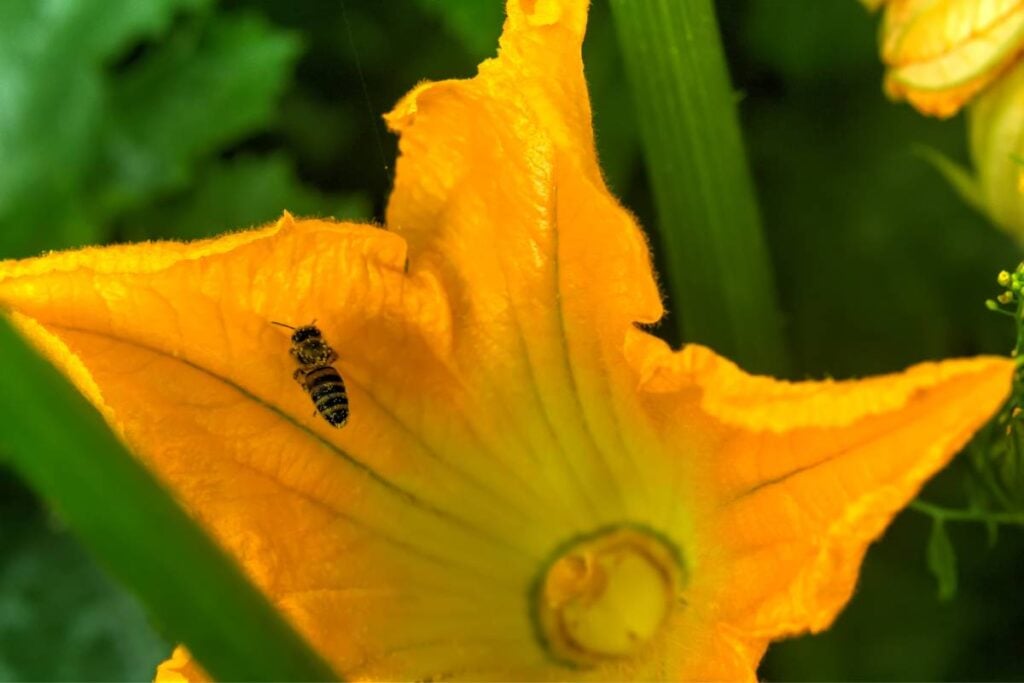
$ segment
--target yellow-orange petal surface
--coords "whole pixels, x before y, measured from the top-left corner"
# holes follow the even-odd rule
[[[750,376],[700,346],[674,352],[636,327],[663,314],[645,240],[634,220],[605,189],[596,160],[580,52],[588,6],[584,0],[511,0],[500,52],[473,80],[422,84],[401,101],[387,119],[402,141],[387,228],[284,217],[274,225],[191,244],[159,243],[92,249],[0,264],[0,303],[28,336],[98,405],[111,424],[334,667],[352,680],[750,680],[771,638],[826,626],[849,596],[862,555],[889,519],[997,407],[1008,391],[1012,362],[992,357],[919,366],[903,374],[855,382],[789,384]],[[270,322],[302,325],[314,320],[339,355],[336,365],[348,384],[351,412],[347,426],[335,430],[315,414],[309,397],[293,380],[288,331]],[[202,679],[202,672],[182,648],[159,671],[160,680]]]
[[[879,536],[891,519],[968,439],[979,424],[971,409],[990,415],[1007,395],[1011,361],[991,357],[917,365],[901,373],[856,381],[786,382],[751,376],[703,347],[691,346],[674,355],[662,344],[637,335],[628,345],[653,404],[670,416],[665,427],[669,435],[685,423],[684,416],[697,411],[714,446],[712,459],[702,465],[706,487],[715,489],[716,513],[706,529],[724,575],[708,572],[709,590],[724,619],[743,630],[770,638],[827,628],[853,591],[859,564],[868,545]]]
[[[205,683],[211,679],[194,660],[184,647],[178,645],[170,658],[159,665],[156,672],[155,683]]]

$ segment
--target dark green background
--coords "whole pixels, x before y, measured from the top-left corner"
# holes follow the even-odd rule
[[[62,0],[3,0],[0,4],[0,257],[19,257],[77,245],[157,238],[194,238],[275,219],[285,207],[295,213],[381,220],[396,149],[379,116],[420,79],[470,76],[479,60],[493,53],[503,11],[499,0]],[[719,0],[718,6],[785,312],[796,377],[845,377],[894,370],[918,360],[1008,350],[1014,331],[981,304],[996,292],[994,274],[1020,260],[1018,248],[965,207],[914,150],[923,143],[965,162],[963,119],[935,122],[884,99],[874,41],[877,22],[853,0]],[[982,526],[952,526],[961,579],[953,601],[940,603],[924,560],[929,522],[907,511],[869,554],[855,598],[830,633],[774,646],[759,674],[769,680],[1007,680],[1024,678],[1024,532],[1008,528],[991,548]],[[0,469],[0,680],[146,680],[171,647],[152,632],[140,607],[114,585],[13,476]],[[585,55],[601,156],[608,182],[658,241],[628,90],[605,0],[595,0]],[[930,499],[961,505],[962,472],[956,464],[929,487]],[[659,330],[673,339],[671,318]]]

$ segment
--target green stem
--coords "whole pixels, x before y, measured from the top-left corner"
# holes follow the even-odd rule
[[[1017,294],[1017,307],[1014,315],[1016,322],[1016,340],[1013,355],[1017,362],[1018,366],[1024,362],[1024,332],[1024,294]]]
[[[915,500],[910,504],[910,508],[934,518],[939,518],[944,521],[957,521],[991,523],[1024,526],[1024,512],[991,512],[980,510],[956,509],[944,507],[920,500]]]
[[[711,0],[610,0],[634,98],[657,210],[661,237],[669,268],[668,281],[684,340],[707,344],[753,371],[786,372],[784,345],[774,283],[742,142],[735,95],[732,91]]]
[[[243,575],[236,565],[197,527],[149,473],[112,434],[99,414],[56,370],[30,350],[5,319],[0,318],[0,356],[5,370],[0,373],[0,411],[4,416],[0,434],[7,461],[50,504],[114,575],[138,595],[166,637],[185,644],[216,681],[318,681],[338,679]]]

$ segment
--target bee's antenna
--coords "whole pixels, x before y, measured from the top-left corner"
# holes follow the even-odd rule
[[[271,325],[272,324],[288,328],[293,330],[298,329],[294,327],[280,322],[275,321],[271,321]]]

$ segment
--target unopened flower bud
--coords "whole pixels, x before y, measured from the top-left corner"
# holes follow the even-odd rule
[[[1021,168],[1017,160],[1024,152],[1024,62],[1021,62],[983,94],[970,108],[969,125],[971,153],[975,169],[977,199],[992,221],[1015,237],[1019,243],[1024,244],[1024,197],[1019,188]]]
[[[881,54],[887,69],[885,81],[886,92],[895,99],[905,99],[923,113],[943,117],[952,116],[968,101],[1002,74],[1024,52],[1024,0],[861,0],[871,9],[884,5],[885,11],[881,34]]]

